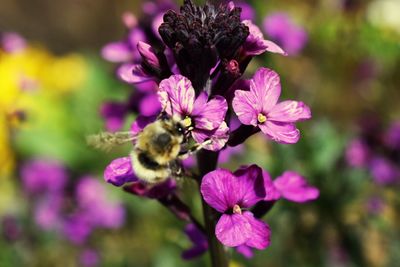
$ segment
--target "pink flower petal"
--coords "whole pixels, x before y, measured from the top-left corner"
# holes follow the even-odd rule
[[[249,208],[251,207],[261,200],[265,198],[266,192],[264,186],[264,182],[263,178],[262,169],[256,165],[252,165],[247,167],[242,167],[233,173],[237,178],[238,184],[236,194],[239,196],[240,200],[239,206],[243,208]]]
[[[121,80],[130,84],[133,84],[145,82],[153,79],[153,77],[147,74],[144,70],[140,64],[122,64],[117,70],[117,75]]]
[[[192,133],[193,139],[198,143],[202,143],[206,140],[211,140],[211,143],[207,145],[204,145],[203,148],[209,150],[214,151],[218,151],[222,149],[225,145],[229,138],[229,129],[225,121],[223,121],[216,131],[211,133],[207,131],[199,131],[193,130]]]
[[[276,188],[280,191],[283,197],[288,200],[301,203],[306,201],[315,200],[319,195],[319,191],[316,187],[310,186],[307,182],[304,177],[301,176],[295,172],[291,171],[287,171],[273,181]]]
[[[254,97],[257,101],[256,106],[256,110],[261,111],[268,113],[276,104],[278,100],[281,93],[281,88],[279,75],[274,71],[267,68],[260,68],[255,74],[253,78],[250,82],[250,90],[254,95]]]
[[[191,114],[193,109],[195,96],[195,92],[190,80],[185,77],[181,75],[172,75],[170,78],[162,80],[159,86],[159,98],[162,106],[168,114],[172,116],[177,115],[183,116]]]
[[[248,91],[239,90],[235,90],[235,95],[232,102],[233,109],[236,114],[238,118],[243,124],[256,126],[257,124],[257,118],[258,112],[262,111],[254,109],[259,105],[257,105],[259,101],[252,92]]]
[[[246,211],[241,215],[246,218],[248,222],[251,226],[251,236],[247,241],[245,244],[246,245],[260,250],[264,249],[270,245],[271,241],[270,242],[271,231],[269,227],[266,223],[261,220],[254,218],[254,216],[251,212],[247,211]]]
[[[288,101],[284,101],[279,103],[273,107],[271,111],[268,114],[268,119],[275,121],[284,122],[295,122],[299,120],[303,120],[310,119],[311,117],[311,112],[309,107],[302,102],[301,102],[289,100]]]
[[[101,53],[102,57],[107,60],[111,62],[119,63],[122,62],[126,62],[132,59],[132,52],[131,50],[125,42],[114,42],[106,45],[102,48]]]
[[[232,208],[240,200],[240,196],[237,195],[238,190],[239,190],[236,178],[230,171],[222,169],[217,169],[217,170],[210,172],[203,177],[202,182],[200,188],[201,193],[205,201],[212,207],[221,213],[225,212],[228,208]]]
[[[283,144],[292,144],[297,143],[300,137],[300,131],[296,128],[294,124],[290,123],[284,123],[269,121],[268,120],[264,123],[259,125],[259,127],[263,133],[267,135],[268,137],[277,142]]]
[[[233,214],[231,215],[223,214],[219,220],[216,226],[215,233],[217,238],[220,242],[226,246],[231,247],[235,247],[244,244],[253,234],[251,225],[248,221],[247,217],[246,217],[241,214]]]
[[[198,109],[194,111],[192,115],[194,118],[194,122],[196,129],[209,130],[213,130],[219,127],[224,119],[226,112],[228,108],[226,100],[221,96],[216,96],[210,100],[204,105],[202,109]]]

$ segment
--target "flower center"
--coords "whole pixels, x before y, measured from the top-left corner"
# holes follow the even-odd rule
[[[239,205],[235,204],[233,207],[233,213],[236,214],[242,214],[242,211]]]
[[[264,115],[260,113],[259,113],[257,117],[258,122],[260,123],[264,123],[267,119],[268,118]]]
[[[192,121],[190,117],[188,116],[186,116],[185,119],[183,119],[181,123],[182,123],[182,124],[185,128],[189,128],[192,124]]]

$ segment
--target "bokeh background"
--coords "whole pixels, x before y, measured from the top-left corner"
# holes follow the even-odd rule
[[[191,261],[184,261],[179,255],[192,244],[182,231],[184,225],[154,200],[134,197],[103,181],[103,171],[108,162],[129,152],[129,145],[106,153],[94,150],[86,145],[85,136],[105,130],[105,120],[101,113],[104,101],[123,101],[134,89],[115,78],[115,65],[101,58],[100,51],[109,42],[123,39],[126,31],[120,17],[124,12],[131,11],[138,18],[145,17],[150,1],[69,0],[64,2],[45,0],[0,0],[0,31],[3,40],[0,55],[0,266],[150,266],[154,267],[185,266],[208,266],[208,254]],[[265,168],[275,177],[289,168],[301,173],[320,190],[320,199],[301,205],[280,201],[265,218],[272,228],[272,245],[264,251],[257,251],[251,261],[232,251],[232,266],[305,266],[347,266],[396,267],[400,261],[400,121],[400,2],[396,0],[313,0],[307,1],[281,0],[245,1],[254,8],[254,17],[267,39],[272,39],[290,51],[288,57],[269,54],[256,58],[249,67],[251,75],[261,65],[277,70],[281,77],[284,99],[300,99],[312,107],[313,119],[301,124],[302,138],[299,143],[290,146],[273,144],[262,135],[253,136],[224,166],[233,170],[242,164],[255,163]],[[199,218],[201,208],[193,184],[182,182],[183,198],[189,202]],[[293,26],[272,27],[282,19]],[[128,129],[133,117],[126,118],[124,128]]]

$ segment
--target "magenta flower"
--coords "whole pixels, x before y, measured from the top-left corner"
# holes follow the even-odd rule
[[[272,14],[271,14],[265,18],[263,23],[265,32],[270,37],[280,45],[281,45],[286,52],[290,55],[294,55],[298,54],[302,50],[306,43],[308,38],[306,31],[301,27],[295,24],[289,16],[289,15],[283,12],[277,12]]]
[[[265,40],[263,35],[260,29],[254,24],[249,20],[245,20],[241,22],[246,25],[249,29],[249,35],[243,45],[243,48],[246,54],[252,56],[259,55],[267,51],[269,52],[281,54],[286,55],[286,53],[283,49],[273,42],[268,40]]]
[[[225,245],[231,247],[235,247],[243,245],[258,249],[264,249],[270,245],[270,227],[264,222],[255,218],[253,214],[247,210],[257,203],[265,198],[265,190],[263,186],[262,174],[257,166],[253,165],[249,167],[240,169],[233,174],[229,170],[220,169],[210,172],[203,177],[200,190],[204,199],[208,204],[219,212],[223,213],[216,226],[215,234],[219,241]]]
[[[195,91],[189,79],[181,75],[174,75],[169,78],[162,81],[159,86],[159,97],[163,110],[170,115],[181,120],[187,129],[190,130],[193,138],[196,142],[201,143],[210,138],[212,142],[206,149],[214,150],[218,150],[226,143],[228,128],[223,122],[226,112],[228,108],[226,100],[220,96],[216,96],[208,101],[207,93],[203,92],[195,99]],[[215,135],[217,138],[211,138]]]
[[[272,70],[265,68],[260,68],[250,81],[250,91],[236,90],[232,104],[235,112],[241,122],[246,125],[251,125],[260,128],[263,133],[276,142],[286,144],[292,144],[297,142],[300,137],[300,133],[294,123],[298,121],[305,120],[311,118],[311,112],[308,106],[301,102],[289,100],[277,103],[281,90],[280,80],[278,74]]]

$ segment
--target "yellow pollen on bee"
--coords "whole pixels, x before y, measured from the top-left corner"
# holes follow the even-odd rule
[[[236,214],[242,214],[242,212],[240,206],[236,204],[236,205],[233,206],[233,213]]]
[[[187,128],[191,126],[192,125],[192,121],[190,117],[186,116],[185,119],[182,120],[182,122],[183,126]]]
[[[268,118],[264,115],[260,113],[259,113],[257,117],[258,122],[260,123],[264,123],[267,119]]]

